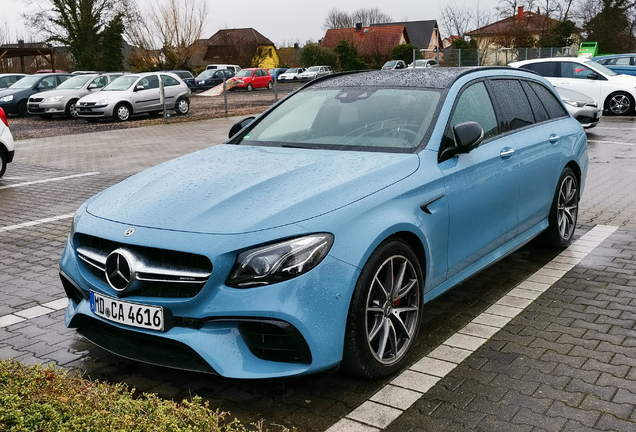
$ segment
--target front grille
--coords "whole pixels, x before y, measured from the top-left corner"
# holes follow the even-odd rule
[[[145,297],[174,298],[192,298],[200,292],[210,276],[212,269],[212,264],[206,256],[189,253],[148,247],[123,244],[83,234],[76,234],[78,258],[84,262],[91,273],[105,284],[108,284],[105,273],[107,256],[119,248],[129,251],[139,258],[136,288],[127,294]]]
[[[77,105],[82,106],[92,106],[96,105],[96,102],[81,102]]]
[[[42,102],[43,100],[43,98],[37,98],[31,97],[30,99],[29,97],[29,102]]]
[[[42,108],[28,107],[28,111],[31,113],[44,113],[46,109]]]
[[[252,353],[259,359],[273,361],[289,363],[301,363],[310,364],[312,360],[311,352],[304,338],[296,328],[288,323],[280,321],[271,320],[267,321],[243,322],[239,323],[239,330],[244,341]]]

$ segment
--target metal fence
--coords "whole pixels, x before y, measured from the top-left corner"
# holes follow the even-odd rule
[[[486,49],[456,49],[450,48],[440,51],[439,56],[440,65],[447,67],[507,65],[507,63],[518,61],[539,58],[562,57],[578,56],[578,47],[552,47],[550,48],[508,48]]]

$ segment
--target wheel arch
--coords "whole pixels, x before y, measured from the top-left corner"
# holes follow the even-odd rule
[[[115,113],[116,109],[121,105],[126,105],[129,109],[131,114],[134,114],[135,112],[133,106],[130,102],[126,100],[122,100],[122,101],[117,102],[114,108],[113,113]]]

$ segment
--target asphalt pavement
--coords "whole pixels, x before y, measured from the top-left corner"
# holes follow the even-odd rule
[[[58,263],[74,211],[89,196],[141,170],[225,140],[231,125],[240,118],[219,119],[17,141],[15,159],[0,182],[0,359],[14,358],[25,363],[56,364],[63,368],[81,370],[93,379],[123,382],[137,389],[180,401],[197,394],[246,423],[262,419],[270,432],[293,426],[300,431],[444,431],[449,430],[518,431],[636,431],[636,181],[636,118],[605,117],[598,127],[588,132],[590,163],[585,192],[581,201],[576,243],[563,252],[548,250],[533,242],[425,306],[421,330],[407,369],[392,378],[374,381],[358,379],[340,373],[274,380],[234,380],[150,366],[116,357],[92,345],[62,323],[66,301],[58,275]]]

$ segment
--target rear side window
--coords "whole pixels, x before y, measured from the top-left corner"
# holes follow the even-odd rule
[[[164,86],[174,86],[179,85],[179,80],[178,82],[175,78],[165,75],[161,75],[161,79],[163,82]]]
[[[499,124],[502,132],[511,131],[522,128],[535,123],[534,115],[527,97],[519,81],[515,79],[497,79],[489,82],[489,84],[494,101],[498,108],[499,116]]]
[[[542,85],[534,82],[530,82],[529,85],[535,92],[541,101],[551,119],[555,119],[569,115],[565,109],[557,98],[552,92]]]
[[[542,76],[547,77],[559,77],[559,63],[555,62],[541,62],[537,63],[527,64],[520,67],[531,70],[537,73]]]
[[[528,82],[522,81],[522,85],[530,103],[533,112],[537,123],[548,121],[550,117],[538,96],[530,86]]]

